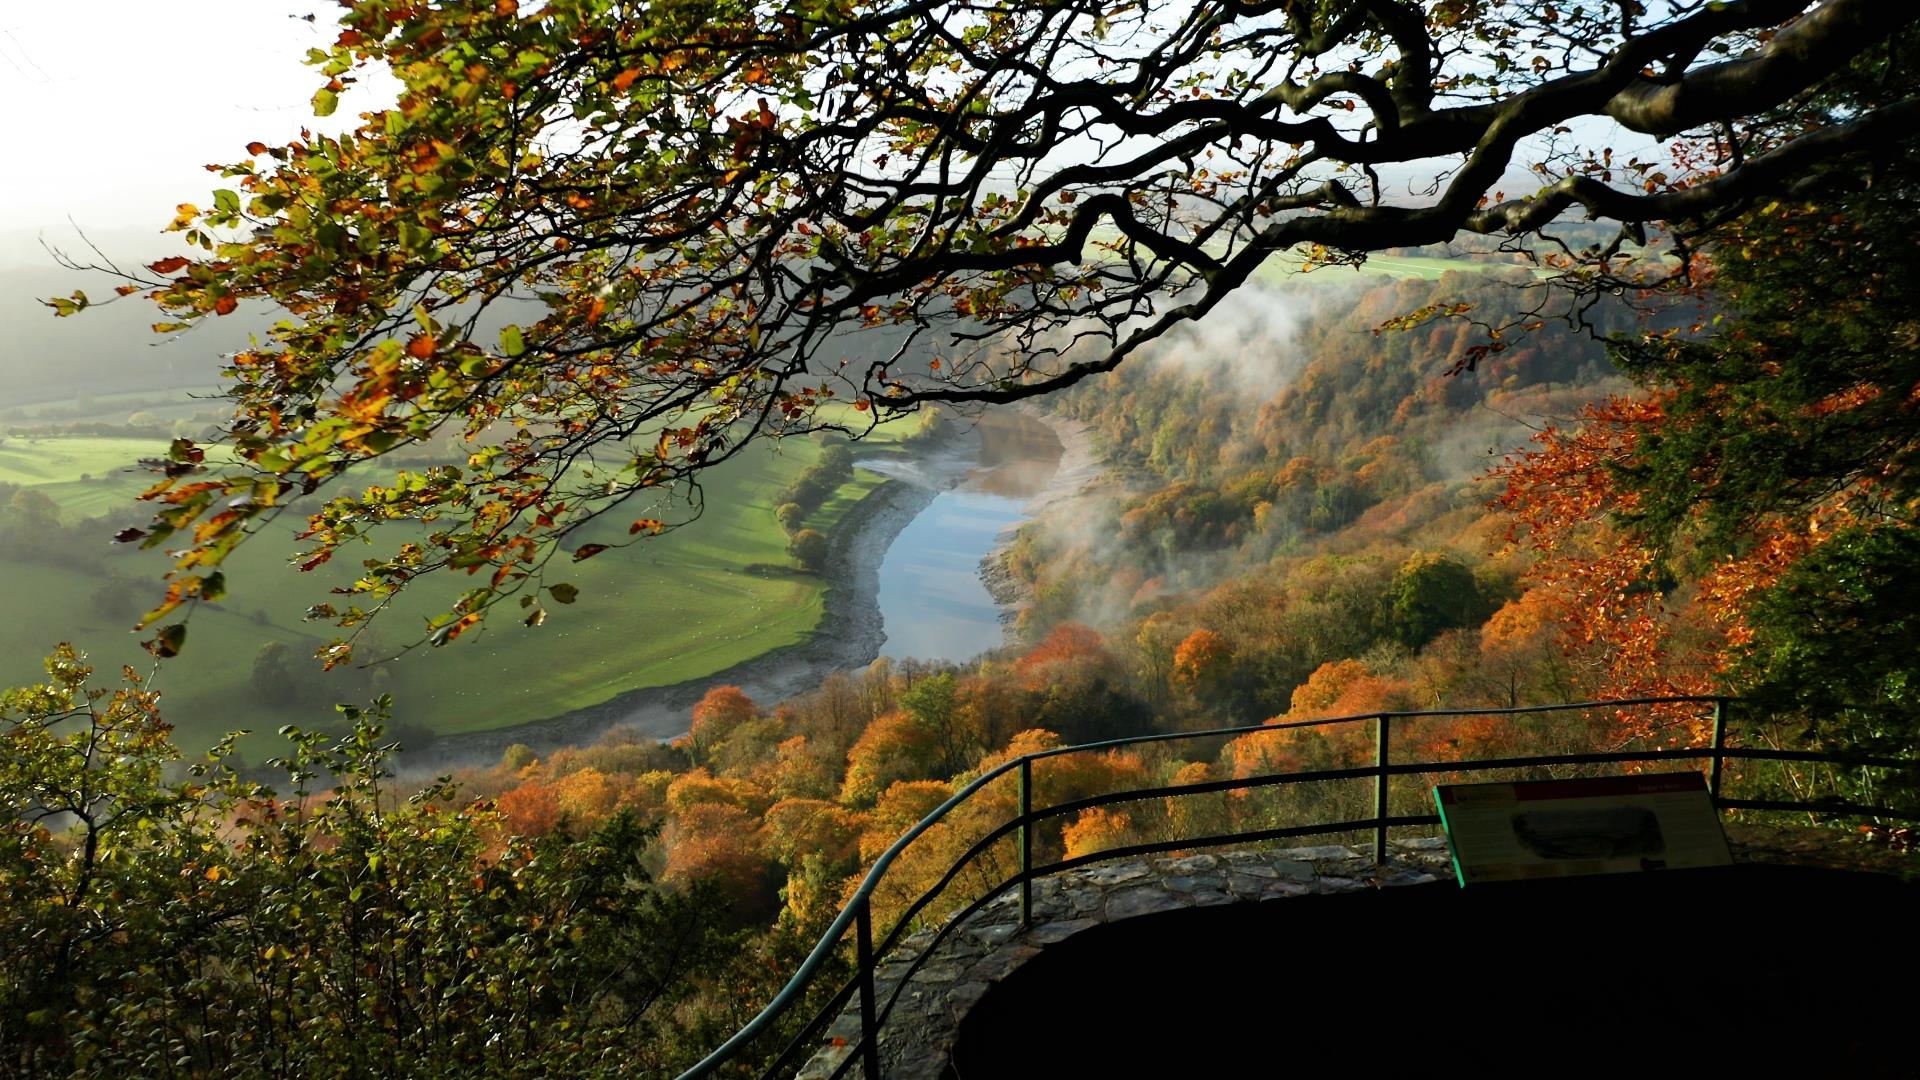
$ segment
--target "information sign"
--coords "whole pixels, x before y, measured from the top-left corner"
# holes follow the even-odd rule
[[[1521,782],[1439,785],[1434,792],[1460,884],[1731,865],[1731,858],[1715,807],[1699,772]]]

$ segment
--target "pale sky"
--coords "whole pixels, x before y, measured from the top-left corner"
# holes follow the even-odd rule
[[[317,0],[0,0],[0,232],[13,248],[19,235],[65,228],[68,216],[91,230],[162,229],[179,202],[207,203],[207,193],[222,182],[199,166],[243,160],[248,141],[284,142],[303,125],[341,130],[368,104],[362,95],[344,96],[336,116],[316,122],[308,100],[322,79],[302,62],[306,49],[325,46],[337,33],[337,4]],[[0,261],[19,261],[22,251],[0,252]],[[315,14],[314,23],[293,17]]]
[[[68,218],[118,251],[164,244],[158,233],[182,201],[204,205],[221,180],[200,166],[243,160],[247,142],[284,143],[304,125],[320,130],[341,131],[355,122],[355,114],[391,101],[391,85],[353,88],[328,120],[313,118],[309,98],[322,79],[302,62],[307,49],[326,45],[337,33],[338,4],[320,0],[0,0],[0,266],[50,264],[34,240],[41,234],[69,248],[75,239]],[[1616,148],[1645,140],[1613,139]]]

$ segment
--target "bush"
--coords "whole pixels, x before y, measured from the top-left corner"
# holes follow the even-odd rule
[[[800,531],[807,512],[800,504],[793,502],[785,502],[776,507],[774,513],[777,521],[783,530],[790,535]]]
[[[823,450],[815,467],[825,476],[834,480],[836,485],[851,477],[853,462],[853,456],[849,445],[844,443],[829,446]]]
[[[729,956],[710,887],[696,880],[681,892],[657,888],[641,862],[656,836],[631,813],[616,814],[587,836],[505,837],[499,814],[438,782],[418,801],[391,802],[384,700],[371,711],[347,710],[352,730],[338,739],[293,730],[281,796],[240,778],[227,745],[185,770],[152,694],[137,685],[91,694],[88,668],[65,646],[49,665],[50,683],[29,694],[1,693],[0,803],[10,820],[44,823],[11,831],[0,849],[0,1059],[8,1076],[602,1075],[611,1060],[639,1075],[675,1075],[705,1041],[679,1018]]]
[[[250,678],[250,686],[257,700],[267,705],[284,705],[295,701],[299,690],[291,663],[291,649],[281,641],[270,641],[259,649],[253,661]]]
[[[829,547],[827,537],[818,531],[811,529],[802,529],[791,537],[788,547],[788,553],[804,568],[810,571],[819,571],[826,562]]]

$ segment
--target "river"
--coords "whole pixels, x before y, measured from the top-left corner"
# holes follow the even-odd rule
[[[603,704],[512,727],[451,734],[407,753],[401,765],[411,774],[428,775],[467,765],[493,763],[508,744],[524,743],[539,753],[590,742],[612,727],[624,726],[654,738],[673,738],[685,731],[691,707],[709,687],[731,683],[766,705],[812,690],[832,671],[861,667],[878,655],[961,662],[1002,644],[1000,612],[980,578],[980,565],[1008,529],[1033,515],[1037,507],[1084,484],[1100,467],[1084,434],[1073,434],[1065,445],[1055,432],[1080,430],[1008,409],[960,422],[938,452],[918,461],[876,457],[858,464],[901,481],[867,497],[837,529],[827,575],[833,583],[820,631],[800,644],[782,648],[709,676],[674,685],[630,690]]]
[[[977,422],[978,450],[972,459],[951,467],[965,469],[955,485],[942,491],[894,538],[878,570],[878,601],[885,636],[881,651],[884,656],[962,662],[1003,644],[1001,612],[980,578],[980,563],[1004,538],[1004,534],[1029,516],[1028,502],[1046,490],[1061,463],[1063,446],[1052,430],[1032,417],[1008,410],[981,417]],[[954,481],[954,476],[928,476],[924,468],[877,460],[866,466],[911,482]]]

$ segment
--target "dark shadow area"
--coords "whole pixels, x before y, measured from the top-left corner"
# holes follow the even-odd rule
[[[950,1078],[973,1080],[1025,1077],[1272,1077],[1416,1071],[1453,1075],[1914,1076],[1920,1063],[1911,1027],[1917,984],[1915,929],[1920,887],[1869,874],[1747,865],[1732,868],[1460,888],[1449,882],[1168,912],[1099,926],[1050,946],[987,994],[962,1023]]]

